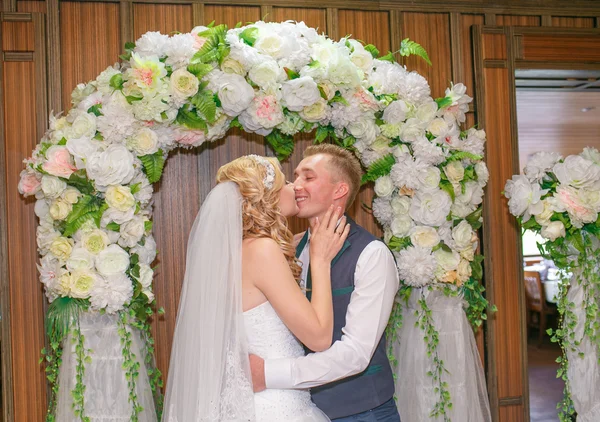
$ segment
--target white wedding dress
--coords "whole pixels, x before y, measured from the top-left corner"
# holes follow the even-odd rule
[[[248,352],[266,359],[291,358],[305,355],[303,347],[281,320],[269,302],[265,302],[243,313],[248,345]],[[330,420],[311,400],[309,390],[288,390],[268,389],[254,395],[254,401],[256,422],[325,422]]]

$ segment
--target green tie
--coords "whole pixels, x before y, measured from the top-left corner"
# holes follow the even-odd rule
[[[308,241],[309,232],[308,229],[298,245],[296,249],[296,258],[299,258]],[[306,296],[309,301],[311,300],[311,292],[312,286],[311,275],[310,262],[307,273],[306,288]]]

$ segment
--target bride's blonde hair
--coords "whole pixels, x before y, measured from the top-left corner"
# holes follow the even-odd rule
[[[273,239],[281,248],[287,260],[295,280],[300,280],[301,269],[295,256],[295,249],[293,245],[293,236],[287,225],[287,220],[281,213],[279,206],[280,192],[286,182],[277,159],[272,157],[263,157],[272,164],[275,171],[275,179],[271,188],[266,188],[263,181],[267,174],[267,168],[249,156],[243,156],[219,168],[216,178],[217,183],[231,181],[237,184],[243,200],[242,207],[243,231],[243,239],[267,237]]]

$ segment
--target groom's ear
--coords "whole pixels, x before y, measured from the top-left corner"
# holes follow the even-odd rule
[[[336,189],[334,190],[333,199],[335,200],[340,199],[348,195],[349,191],[349,187],[348,183],[342,181],[338,183]]]

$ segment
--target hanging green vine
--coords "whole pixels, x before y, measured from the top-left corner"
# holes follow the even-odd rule
[[[90,418],[85,415],[84,401],[86,386],[84,383],[85,365],[91,363],[91,358],[89,354],[91,350],[85,348],[85,337],[82,333],[80,328],[79,319],[76,319],[72,333],[72,341],[75,346],[75,356],[76,360],[75,375],[76,382],[74,388],[71,392],[73,399],[73,404],[74,416],[79,417],[82,422],[90,422]]]
[[[136,390],[136,381],[139,375],[140,364],[136,356],[131,350],[132,338],[131,332],[127,329],[128,321],[128,313],[124,312],[119,312],[118,326],[117,330],[121,341],[123,361],[123,367],[129,390],[129,401],[132,406],[132,412],[130,421],[134,422],[138,422],[140,413],[144,410],[142,406],[139,403]]]

